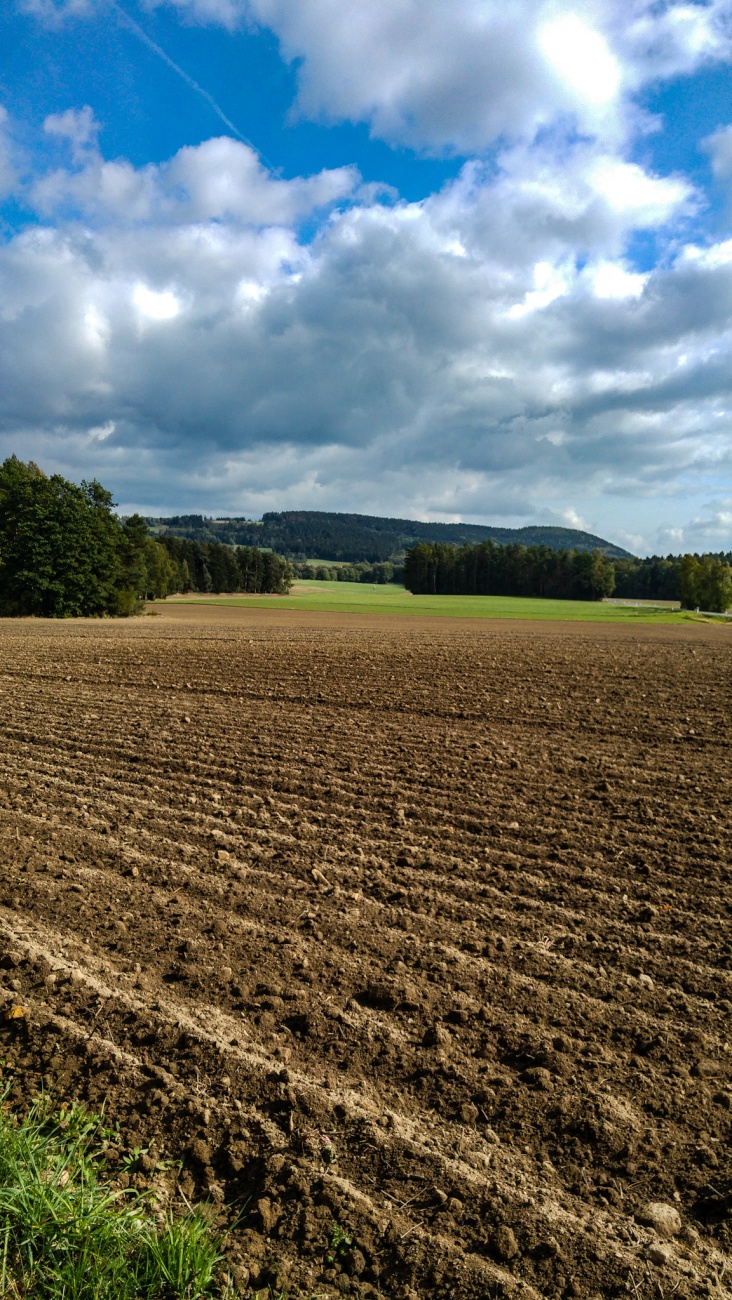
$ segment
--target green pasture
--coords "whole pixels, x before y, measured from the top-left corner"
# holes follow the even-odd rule
[[[601,603],[513,597],[469,596],[415,596],[396,584],[375,585],[356,583],[303,580],[297,582],[287,596],[206,595],[169,597],[167,603],[201,604],[247,608],[274,608],[331,613],[366,613],[422,616],[541,620],[561,620],[620,623],[657,623],[674,624],[683,621],[703,621],[693,613],[615,606]]]

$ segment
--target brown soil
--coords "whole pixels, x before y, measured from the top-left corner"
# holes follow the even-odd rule
[[[43,1085],[60,1098],[83,1098],[121,1127],[108,1152],[111,1176],[183,1201],[205,1195],[239,1218],[229,1253],[242,1292],[271,1284],[298,1296],[464,1297],[729,1296],[732,1264],[730,973],[732,639],[728,629],[459,622],[182,607],[129,622],[0,622],[0,1052],[21,1104]],[[679,1213],[670,1238],[646,1206],[659,1201]]]

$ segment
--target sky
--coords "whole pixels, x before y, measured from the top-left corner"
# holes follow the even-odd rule
[[[517,526],[534,523],[587,528],[640,554],[732,548],[732,1],[608,0],[142,0],[4,0],[0,9],[0,459],[13,453],[76,481],[96,477],[112,491],[122,513],[260,516],[265,510],[318,509]]]

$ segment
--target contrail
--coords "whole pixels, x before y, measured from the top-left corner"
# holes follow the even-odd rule
[[[136,35],[143,43],[155,53],[175,72],[183,79],[186,84],[206,100],[209,105],[230,131],[257,154],[269,166],[266,159],[256,148],[251,141],[246,138],[226,115],[209,92],[198,83],[182,68],[147,34],[116,0],[110,0],[112,8],[116,11],[120,18]]]

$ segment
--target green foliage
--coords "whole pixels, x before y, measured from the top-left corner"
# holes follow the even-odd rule
[[[164,534],[155,545],[164,550],[175,574],[175,590],[202,592],[245,592],[255,594],[284,594],[290,589],[294,576],[293,566],[280,555],[255,547],[232,547],[213,542],[199,542]]]
[[[685,554],[678,564],[678,594],[683,607],[687,609],[699,609],[711,612],[725,613],[732,605],[732,566],[720,557],[705,555],[700,556]]]
[[[165,547],[151,537],[145,520],[138,513],[126,519],[122,527],[123,538],[121,544],[123,566],[130,587],[141,600],[161,599],[180,589],[178,571]]]
[[[163,598],[176,591],[282,593],[288,591],[293,577],[292,566],[280,556],[255,548],[233,548],[216,543],[193,543],[166,536],[161,542],[151,536],[146,521],[137,513],[121,523],[114,514],[112,496],[96,481],[78,486],[57,475],[48,478],[33,462],[25,464],[13,455],[0,466],[0,615],[54,617],[114,615],[128,616],[140,612],[143,601]]]
[[[386,562],[372,564],[366,563],[328,565],[312,562],[294,563],[294,570],[297,577],[303,580],[334,581],[339,582],[360,582],[373,585],[387,585],[395,582],[400,583],[403,578],[403,568]]]
[[[600,552],[556,551],[548,547],[500,546],[488,541],[475,546],[458,546],[422,542],[407,552],[404,569],[406,588],[417,595],[491,595],[535,597],[575,600],[599,600],[613,592],[614,574],[612,563]]]
[[[119,585],[118,524],[112,512],[112,496],[95,481],[77,486],[56,475],[48,477],[33,463],[25,464],[13,455],[0,466],[0,614],[55,617],[97,615],[116,611]]]
[[[338,1223],[335,1222],[331,1236],[330,1249],[333,1255],[337,1255],[348,1249],[352,1244],[353,1239],[344,1230]]]
[[[636,558],[615,560],[615,596],[643,600],[680,600],[685,608],[706,610],[710,612],[725,612],[732,604],[732,588],[730,584],[732,554],[713,554]]]
[[[176,1220],[169,1214],[160,1225],[152,1219],[144,1196],[112,1191],[101,1178],[103,1130],[99,1121],[78,1107],[54,1116],[45,1102],[36,1102],[22,1120],[9,1113],[0,1096],[0,1295],[35,1300],[178,1300],[199,1300],[224,1294],[217,1280],[221,1261],[220,1243],[205,1218],[194,1212]]]

